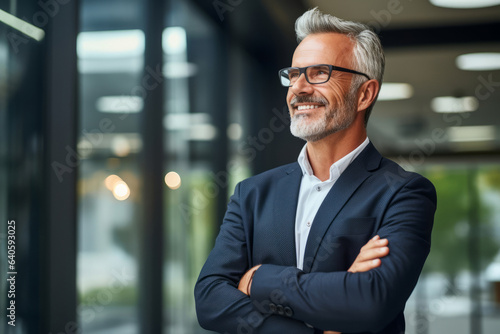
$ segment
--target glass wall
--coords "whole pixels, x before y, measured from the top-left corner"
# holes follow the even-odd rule
[[[43,38],[37,40],[0,21],[0,271],[1,275],[0,284],[0,333],[38,333],[38,324],[41,318],[38,306],[40,302],[40,271],[44,269],[41,264],[40,239],[45,192],[43,177],[45,168],[43,151],[44,137],[43,82],[46,78],[42,54],[46,48]],[[2,21],[11,13],[18,16],[31,17],[39,10],[34,3],[18,3],[1,1]]]
[[[162,69],[144,66],[145,50],[144,22],[137,19],[128,22],[117,16],[96,18],[95,11],[117,8],[113,5],[82,0],[82,31],[78,34],[79,107],[78,154],[81,158],[78,182],[78,313],[83,333],[137,333],[139,329],[139,248],[142,219],[144,178],[139,167],[144,138],[140,127],[143,118],[144,96],[163,82],[163,130],[164,152],[158,152],[158,163],[163,165],[164,231],[163,286],[164,324],[166,333],[201,333],[194,310],[193,286],[215,238],[229,196],[236,182],[250,175],[250,161],[241,157],[242,138],[250,132],[246,114],[249,107],[241,102],[249,98],[237,88],[247,84],[245,75],[260,70],[249,66],[251,59],[240,47],[230,44],[224,31],[190,1],[170,2],[166,12],[162,37],[163,62]],[[137,12],[144,10],[140,1],[126,1],[122,10],[128,16],[127,8],[135,8]],[[233,79],[228,86],[229,71]]]
[[[166,15],[166,24],[163,34],[164,72],[166,80],[164,128],[166,141],[165,152],[165,214],[165,237],[164,278],[165,332],[191,333],[196,331],[197,325],[192,288],[214,237],[214,228],[217,224],[217,201],[219,196],[225,198],[225,189],[214,182],[214,172],[226,158],[226,144],[225,133],[227,105],[227,98],[219,91],[226,86],[225,70],[219,71],[224,64],[226,46],[223,41],[222,32],[195,7],[188,1],[171,3],[170,10]]]
[[[436,188],[438,196],[438,206],[435,217],[431,251],[415,291],[407,304],[406,313],[408,333],[436,334],[441,333],[495,333],[500,327],[498,288],[500,259],[500,213],[498,205],[500,193],[500,170],[497,163],[470,163],[430,165],[427,169],[421,172],[431,180]]]
[[[138,333],[138,249],[139,241],[138,234],[142,207],[140,162],[139,155],[142,145],[140,130],[140,115],[143,105],[142,89],[145,83],[154,85],[155,81],[144,81],[144,61],[145,37],[140,25],[141,4],[137,1],[124,1],[121,7],[113,6],[107,21],[97,14],[101,10],[111,9],[112,4],[104,5],[91,1],[81,1],[81,30],[77,38],[77,45],[79,84],[79,128],[77,132],[78,152],[81,160],[78,179],[78,253],[77,260],[78,316],[83,333]],[[124,24],[120,16],[132,18]]]

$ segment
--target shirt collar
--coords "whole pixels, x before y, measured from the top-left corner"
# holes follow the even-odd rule
[[[324,182],[332,181],[338,178],[352,162],[370,142],[368,136],[359,146],[349,153],[331,165],[330,170],[330,174],[329,179]],[[307,150],[307,142],[303,147],[298,157],[298,162],[302,170],[303,175],[314,176],[312,168],[308,159]]]

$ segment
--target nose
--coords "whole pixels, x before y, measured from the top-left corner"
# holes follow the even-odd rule
[[[311,84],[307,81],[304,73],[302,73],[297,80],[290,88],[295,95],[311,95],[313,92],[313,88]]]

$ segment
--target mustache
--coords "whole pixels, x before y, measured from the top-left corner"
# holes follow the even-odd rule
[[[328,101],[324,98],[322,97],[302,96],[296,96],[291,100],[290,105],[295,108],[295,104],[300,103],[319,103],[324,105],[328,105]]]

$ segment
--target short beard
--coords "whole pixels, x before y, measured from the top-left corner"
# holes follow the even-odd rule
[[[352,87],[348,93],[347,93],[343,103],[337,106],[330,107],[328,104],[324,104],[325,108],[324,118],[314,121],[307,122],[308,115],[294,115],[291,119],[290,129],[292,134],[297,137],[309,142],[313,142],[318,141],[332,134],[348,128],[354,121],[356,117],[357,97],[357,87]],[[299,102],[317,102],[313,97],[301,97]]]

